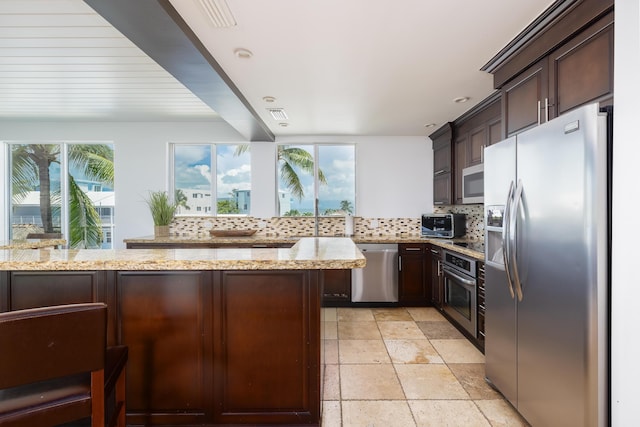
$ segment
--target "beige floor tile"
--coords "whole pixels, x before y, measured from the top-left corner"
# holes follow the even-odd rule
[[[322,320],[325,321],[337,321],[337,308],[327,307],[323,308],[322,309]]]
[[[330,340],[324,340],[324,364],[339,364],[338,342],[337,338]]]
[[[382,339],[378,328],[378,324],[374,321],[338,321],[338,338],[341,340],[345,339],[348,340],[367,340]]]
[[[469,399],[469,396],[461,385],[445,364],[399,364],[394,365],[403,388],[404,392],[408,399]]]
[[[502,399],[496,400],[480,400],[474,401],[489,421],[493,427],[528,427],[529,425],[508,402]]]
[[[435,321],[420,321],[416,323],[417,325],[428,339],[465,339],[462,333],[457,329],[449,322]]]
[[[385,345],[393,363],[403,364],[436,363],[444,363],[440,356],[428,340],[423,339],[421,340],[385,340]]]
[[[392,364],[385,364],[375,365],[371,364],[361,365],[340,365],[341,393],[342,399],[353,400],[378,400],[385,399],[392,400],[405,399],[405,397]]]
[[[472,401],[456,400],[416,400],[408,402],[418,427],[490,427],[490,425],[481,412]]]
[[[322,427],[342,427],[341,405],[341,401],[324,401],[322,411]]]
[[[339,362],[345,364],[366,364],[391,363],[387,350],[383,341],[378,339],[379,340],[340,340],[339,351]]]
[[[337,321],[373,321],[375,320],[373,315],[371,309],[365,308],[337,308]]]
[[[323,400],[340,400],[340,370],[339,365],[335,364],[330,365],[325,365],[324,377]]]
[[[343,427],[410,427],[416,425],[414,421],[408,405],[406,401],[342,401]]]
[[[485,361],[484,355],[472,344],[466,339],[447,339],[439,340],[433,339],[429,341],[435,348],[446,363],[484,363]]]
[[[407,310],[415,321],[442,321],[447,322],[446,318],[435,308],[431,307],[413,307],[411,308],[407,308]]]
[[[472,399],[476,400],[481,399],[485,400],[492,399],[500,399],[503,397],[491,387],[487,383],[485,379],[485,373],[484,364],[479,363],[463,364],[449,363],[448,366],[454,375],[462,385]]]
[[[381,321],[377,323],[383,338],[386,340],[401,339],[425,339],[425,337],[421,330],[417,327],[416,323],[412,321]]]
[[[413,320],[411,316],[408,311],[404,308],[379,308],[377,309],[372,309],[372,312],[376,321],[411,321]]]
[[[332,339],[338,339],[338,322],[336,321],[325,321],[327,322],[322,322],[321,326],[322,330],[323,338],[327,340]]]

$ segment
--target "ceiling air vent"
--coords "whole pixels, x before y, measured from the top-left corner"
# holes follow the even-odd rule
[[[226,1],[227,0],[198,0],[198,1],[215,28],[224,28],[236,26],[237,24]]]
[[[271,109],[267,109],[270,113],[274,120],[288,120],[288,117],[284,109],[280,108],[275,108]]]

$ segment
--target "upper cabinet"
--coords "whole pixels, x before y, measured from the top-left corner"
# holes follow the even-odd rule
[[[433,142],[434,181],[433,194],[433,201],[434,205],[448,205],[452,203],[452,130],[451,123],[447,123],[431,135],[430,138]]]
[[[613,98],[613,0],[566,0],[556,2],[487,64],[482,69],[494,73],[494,86],[502,92],[503,124],[503,135],[508,136],[545,122],[579,106],[592,102],[599,102],[603,105],[611,105]]]
[[[497,91],[455,121],[453,126],[455,138],[454,157],[454,171],[453,175],[454,187],[454,204],[462,204],[462,172],[464,168],[482,163],[484,159],[484,150],[487,146],[502,140],[500,91]]]

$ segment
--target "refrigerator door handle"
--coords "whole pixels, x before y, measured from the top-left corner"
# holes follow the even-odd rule
[[[519,180],[516,188],[511,215],[509,222],[509,228],[510,252],[513,270],[513,277],[518,301],[522,301],[523,297],[523,290],[518,271],[517,260],[516,232],[518,212],[522,201],[523,185],[521,180]]]
[[[514,194],[514,181],[512,180],[510,184],[507,200],[505,205],[504,220],[502,234],[503,258],[509,291],[512,299],[516,297],[515,296],[513,285],[513,281],[511,277],[510,256],[509,240],[510,215],[511,205]]]

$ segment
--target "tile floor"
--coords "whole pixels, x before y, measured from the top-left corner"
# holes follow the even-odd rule
[[[527,424],[502,397],[484,382],[484,356],[434,308],[323,308],[323,314],[326,364],[323,397],[323,427],[343,427],[478,426],[527,426]]]

